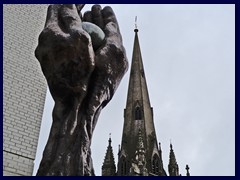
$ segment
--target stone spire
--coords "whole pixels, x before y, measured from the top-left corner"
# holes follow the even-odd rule
[[[102,176],[112,176],[116,175],[116,168],[114,158],[113,152],[111,144],[112,140],[111,142],[111,137],[110,136],[108,142],[109,142],[106,153],[104,161],[102,168]]]
[[[169,163],[168,167],[169,175],[170,176],[179,176],[179,170],[175,155],[172,147],[172,145],[170,142],[170,148]]]
[[[149,173],[160,175],[160,172],[164,172],[163,168],[162,161],[159,154],[157,141],[153,118],[153,110],[150,103],[147,85],[144,69],[139,41],[138,35],[138,31],[137,26],[134,31],[135,33],[131,68],[129,82],[127,100],[126,107],[124,111],[124,122],[122,138],[121,147],[118,158],[119,158],[118,165],[118,175],[129,175],[132,161],[135,157],[136,148],[139,142],[139,128],[141,131],[142,143],[144,146],[145,150],[146,168]]]

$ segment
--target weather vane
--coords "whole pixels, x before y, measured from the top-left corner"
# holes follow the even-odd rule
[[[135,16],[135,29],[137,29],[137,16]]]

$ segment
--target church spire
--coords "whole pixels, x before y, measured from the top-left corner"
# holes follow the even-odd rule
[[[174,151],[173,150],[171,142],[170,144],[170,148],[169,163],[168,167],[169,175],[170,176],[179,176],[179,170],[175,155]]]
[[[132,105],[130,104],[134,101],[132,100],[137,100],[146,101],[146,103],[149,107],[150,105],[147,84],[146,82],[144,69],[141,52],[139,40],[138,35],[138,31],[137,26],[134,30],[135,34],[133,51],[132,60],[131,70],[130,75],[128,91],[127,104]]]
[[[133,49],[132,61],[130,74],[126,107],[124,111],[124,124],[122,138],[121,148],[119,154],[118,171],[118,175],[129,175],[131,167],[132,167],[131,163],[135,156],[136,151],[139,144],[139,129],[141,133],[141,142],[144,147],[145,166],[146,168],[143,174],[147,172],[151,174],[161,175],[162,172],[166,172],[163,169],[162,160],[160,156],[158,148],[158,144],[155,131],[153,117],[153,110],[150,103],[147,85],[144,69],[142,58],[140,45],[138,35],[138,30],[136,26],[134,30],[135,33]]]
[[[114,176],[116,173],[116,168],[114,158],[113,152],[111,144],[112,140],[111,142],[111,137],[109,137],[107,150],[106,153],[104,161],[102,168],[102,176]],[[111,136],[111,135],[112,134],[108,135]]]

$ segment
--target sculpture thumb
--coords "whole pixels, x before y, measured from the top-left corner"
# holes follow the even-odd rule
[[[113,22],[109,22],[105,27],[104,31],[106,40],[109,41],[109,40],[112,41],[116,41],[116,43],[122,42],[122,38],[117,24]]]

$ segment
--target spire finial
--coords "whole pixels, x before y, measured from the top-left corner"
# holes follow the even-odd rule
[[[187,164],[185,169],[187,170],[187,174],[185,175],[190,176],[189,169],[190,169],[188,165]]]
[[[109,145],[111,145],[111,141],[112,143],[111,138],[111,133],[109,133],[109,141],[108,139]]]
[[[137,16],[135,16],[135,29],[139,29],[137,27]]]
[[[137,23],[137,16],[135,16],[135,27],[134,32],[138,32]]]
[[[121,151],[121,147],[119,143],[118,148],[118,156],[119,156]]]
[[[170,138],[170,148],[172,151],[172,143]]]
[[[159,141],[159,148],[158,149],[160,153],[162,152],[161,147],[161,143]]]

